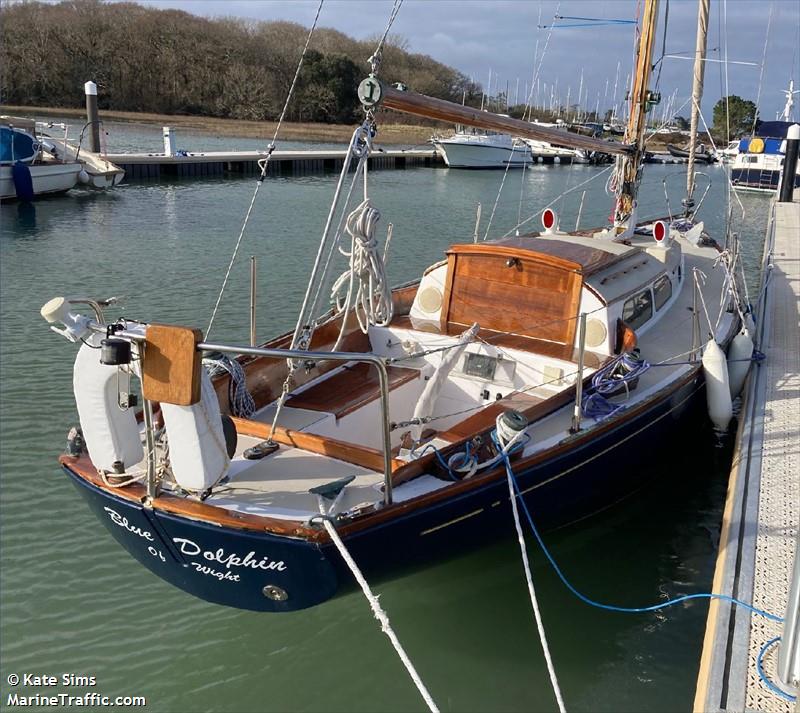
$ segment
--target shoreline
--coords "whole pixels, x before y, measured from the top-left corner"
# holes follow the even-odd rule
[[[170,115],[117,111],[101,111],[100,116],[107,121],[158,126],[167,126],[220,136],[242,138],[262,138],[268,143],[275,131],[276,121],[255,121],[184,115]],[[348,144],[355,125],[284,122],[278,138],[286,140],[339,143]],[[385,145],[415,145],[426,144],[435,130],[433,126],[423,126],[391,123],[379,124],[379,143]],[[78,108],[67,108],[0,105],[0,114],[23,116],[29,115],[84,118],[85,110]]]

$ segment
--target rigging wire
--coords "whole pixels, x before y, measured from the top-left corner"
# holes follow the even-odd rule
[[[501,238],[509,237],[518,229],[531,221],[541,214],[543,211],[552,206],[568,194],[571,193],[587,184],[608,173],[614,169],[614,163],[606,168],[568,190],[558,196],[524,220],[502,235]]]
[[[313,23],[308,34],[291,84],[282,110],[275,128],[272,140],[267,149],[267,157],[259,161],[261,172],[248,208],[226,272],[206,331],[206,339],[209,336],[233,267],[248,225],[258,193],[266,175],[269,162],[275,148],[275,142],[283,122],[296,86],[311,39],[318,22],[324,2],[324,0],[320,0]]]

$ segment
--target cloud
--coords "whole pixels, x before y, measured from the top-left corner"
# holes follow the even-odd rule
[[[610,19],[635,19],[636,0],[462,0],[405,0],[391,31],[408,39],[411,51],[427,54],[486,84],[490,68],[500,87],[530,81],[537,42],[541,63],[540,83],[557,84],[564,102],[568,86],[576,98],[582,70],[589,105],[593,109],[599,92],[602,104],[607,80],[613,85],[618,61],[621,67],[620,85],[633,64],[633,34],[630,26],[608,25],[587,28],[539,29],[537,24],[552,25],[555,14]],[[762,84],[758,67],[728,65],[727,91],[754,100],[759,96],[763,116],[772,118],[784,105],[781,92],[791,77],[799,81],[798,30],[800,26],[800,4],[793,0],[760,1],[732,0],[712,3],[708,42],[711,58],[721,58],[726,37],[729,59],[761,63],[770,10],[772,17]],[[261,20],[289,20],[309,26],[317,9],[318,0],[140,0],[142,4],[158,7],[174,7],[205,16],[235,16]],[[326,0],[319,23],[360,39],[380,34],[385,27],[392,5],[391,0]],[[666,38],[666,53],[694,52],[698,4],[693,0],[671,0]],[[675,90],[679,96],[689,97],[691,89],[692,62],[665,58],[661,64],[660,88],[665,98]],[[703,109],[710,121],[711,107],[725,91],[724,65],[708,62],[706,69],[706,91]],[[664,2],[657,37],[657,58],[662,54]]]

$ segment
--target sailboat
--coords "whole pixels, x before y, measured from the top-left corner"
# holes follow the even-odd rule
[[[666,220],[637,219],[646,112],[654,99],[648,87],[659,1],[645,0],[626,140],[620,143],[571,134],[431,98],[385,84],[373,72],[358,88],[367,118],[354,132],[295,329],[258,346],[214,342],[194,328],[106,317],[109,301],[56,297],[43,306],[41,314],[56,332],[78,345],[72,382],[81,426],[72,430],[60,465],[107,530],[141,564],[171,584],[207,601],[250,610],[284,612],[320,604],[353,584],[330,527],[362,571],[392,571],[401,562],[476,546],[509,527],[511,508],[504,464],[508,458],[528,508],[543,528],[569,523],[606,507],[643,486],[652,454],[673,448],[688,415],[705,404],[718,427],[728,425],[731,398],[724,352],[739,328],[741,314],[732,287],[730,255],[694,226],[678,230]],[[458,243],[410,284],[393,289],[387,285],[365,171],[381,107],[522,137],[615,154],[613,223],[590,230],[564,232],[554,211],[544,210],[541,230],[494,241]],[[333,310],[317,309],[336,246],[351,256],[349,268],[334,284]],[[131,379],[141,382],[141,409]],[[360,203],[347,202],[356,184]]]

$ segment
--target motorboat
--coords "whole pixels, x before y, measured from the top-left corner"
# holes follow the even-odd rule
[[[457,126],[454,134],[448,137],[436,136],[432,138],[432,143],[441,154],[447,166],[451,168],[487,168],[502,169],[508,167],[518,168],[532,163],[531,151],[524,142],[509,135],[489,130],[478,129],[474,127]]]
[[[97,189],[109,188],[119,184],[126,173],[103,156],[83,148],[81,139],[77,144],[68,140],[69,127],[64,124],[56,125],[19,117],[0,116],[0,133],[2,137],[2,153],[0,157],[0,199],[20,198],[28,201],[39,195],[63,193],[79,185]],[[63,130],[63,136],[59,137],[52,134],[53,127]]]
[[[74,161],[64,161],[57,159],[48,153],[35,134],[35,122],[7,117],[0,117],[0,201],[19,197],[28,200],[35,196],[65,192],[74,187],[78,181],[81,165]]]
[[[786,121],[772,121],[770,122],[760,122],[753,136],[744,138],[739,141],[738,152],[731,166],[731,184],[738,190],[774,192],[780,183],[785,155],[786,132],[794,122]],[[800,167],[799,165],[794,178],[794,188],[800,187]]]

